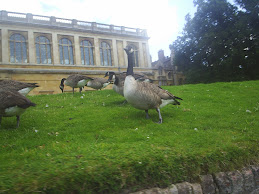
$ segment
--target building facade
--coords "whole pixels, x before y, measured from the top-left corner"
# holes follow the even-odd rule
[[[146,30],[121,26],[110,25],[104,24],[53,17],[3,11],[0,12],[0,80],[6,79],[10,79],[28,82],[34,82],[39,83],[40,87],[33,90],[30,94],[47,94],[60,93],[59,85],[62,78],[74,73],[78,73],[94,77],[103,77],[106,71],[122,72],[126,71],[127,65],[127,56],[123,49],[129,44],[134,48],[135,58],[135,65],[134,70],[145,74],[154,79],[154,75],[151,63],[147,34]],[[64,91],[71,91],[68,87]]]
[[[174,52],[172,49],[170,57],[165,57],[164,52],[163,50],[159,50],[158,53],[158,60],[154,62],[152,62],[153,73],[153,77],[154,77],[157,84],[161,86],[164,85],[164,86],[171,85],[180,85],[184,84],[185,77],[182,72],[179,72],[178,69],[177,65],[173,63],[174,56]]]

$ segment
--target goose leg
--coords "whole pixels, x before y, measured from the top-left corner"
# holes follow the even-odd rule
[[[74,94],[74,87],[73,89],[73,96]]]
[[[19,126],[20,120],[20,116],[16,116],[17,118],[17,124],[16,128],[20,127]]]
[[[162,122],[162,117],[160,111],[160,109],[158,108],[156,109],[159,115],[159,119],[158,123],[161,124]]]
[[[80,94],[81,94],[82,88],[78,89],[80,90]]]
[[[1,127],[2,116],[0,116],[0,129]]]
[[[148,112],[148,110],[145,110],[146,114],[146,119],[149,119],[150,118]]]

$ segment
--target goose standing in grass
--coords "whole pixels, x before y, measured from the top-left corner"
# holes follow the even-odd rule
[[[100,90],[106,87],[110,84],[110,80],[109,82],[108,79],[97,77],[93,78],[89,77],[90,80],[87,82],[86,86],[89,87],[93,88],[94,89],[98,89],[96,90],[100,89]]]
[[[109,81],[113,81],[113,89],[114,91],[122,96],[124,96],[124,84],[126,76],[126,72],[120,73],[117,75],[116,76],[115,72],[106,72],[105,77],[108,76],[109,76]],[[150,79],[145,75],[141,73],[135,73],[133,76],[138,81],[151,82],[154,81]]]
[[[113,72],[106,72],[105,77],[108,76],[109,76],[109,80],[108,78],[109,81],[113,81],[113,87],[112,87],[114,91],[122,96],[124,96],[124,83],[126,76],[127,75],[122,73],[118,75],[117,75]]]
[[[32,106],[36,106],[36,104],[32,102],[27,98],[18,92],[13,90],[7,90],[0,87],[0,125],[1,127],[1,123],[2,117],[9,117],[16,116],[17,118],[17,123],[16,127],[18,128],[19,127],[20,119],[20,115],[24,113],[26,109]]]
[[[168,105],[166,104],[180,105],[180,104],[177,100],[177,99],[182,100],[181,98],[175,96],[166,90],[163,89],[157,85],[153,84],[154,83],[143,82],[139,82],[135,80],[133,71],[134,59],[134,55],[132,47],[128,46],[123,50],[125,50],[128,56],[128,66],[125,80],[124,85],[124,96],[129,104],[138,109],[145,110],[147,120],[149,117],[148,110],[151,109],[156,109],[159,115],[159,119],[158,123],[162,123],[162,118],[160,110],[163,106]]]
[[[16,91],[25,96],[26,95],[32,90],[37,87],[38,87],[40,86],[36,83],[33,83],[21,82],[13,80],[3,80],[1,81],[0,82],[0,87],[4,90],[8,90],[8,89]]]
[[[87,82],[90,78],[86,76],[78,74],[74,74],[67,77],[68,78],[63,78],[61,81],[60,86],[59,86],[63,94],[64,88],[64,84],[68,86],[72,87],[73,91],[73,95],[74,93],[74,88],[79,88],[81,94],[82,89],[87,83]]]

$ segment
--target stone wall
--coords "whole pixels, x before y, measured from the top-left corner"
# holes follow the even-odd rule
[[[191,183],[185,182],[171,185],[170,187],[161,189],[162,188],[156,188],[148,189],[137,192],[130,194],[218,194],[216,193],[223,194],[259,194],[259,166],[250,166],[243,169],[239,171],[239,170],[228,172],[221,172],[210,175],[200,175],[200,183]]]

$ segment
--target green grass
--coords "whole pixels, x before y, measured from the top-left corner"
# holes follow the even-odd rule
[[[0,133],[1,140],[0,145],[0,192],[12,193],[17,192],[27,193],[40,191],[50,193],[64,192],[101,193],[118,193],[124,190],[134,191],[140,189],[157,186],[163,187],[173,183],[184,181],[197,181],[198,175],[223,171],[238,169],[250,164],[258,164],[259,136],[259,81],[204,84],[163,87],[176,95],[184,99],[179,107],[169,105],[160,110],[163,117],[163,124],[153,123],[159,120],[156,110],[150,110],[151,119],[146,120],[144,111],[138,110],[127,104],[123,104],[124,99],[112,90],[96,91],[86,91],[82,99],[80,93],[70,94],[28,96],[38,106],[30,108],[22,115],[19,129],[15,129],[16,123],[16,118],[3,118]]]

